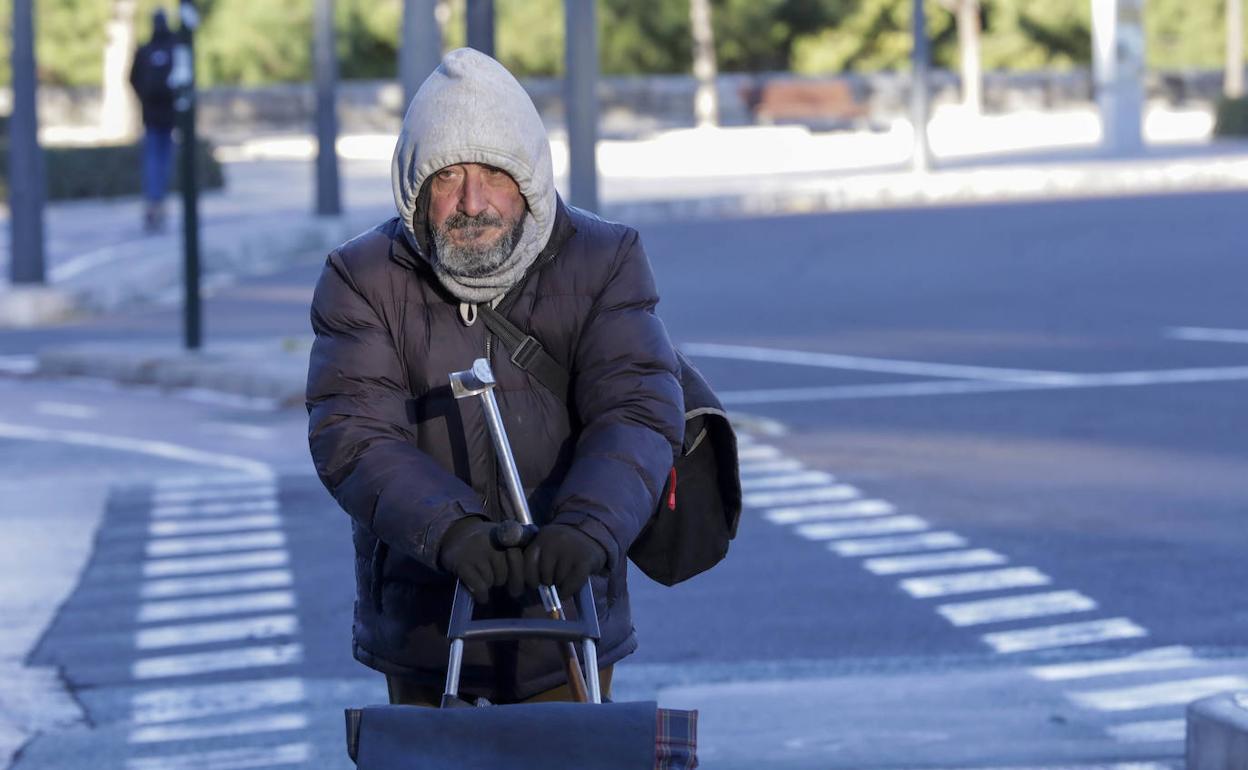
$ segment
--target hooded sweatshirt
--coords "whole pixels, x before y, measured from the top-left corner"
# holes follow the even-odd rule
[[[415,253],[430,263],[441,284],[463,303],[473,304],[495,300],[519,281],[547,244],[555,223],[556,193],[548,138],[536,108],[517,80],[499,62],[473,49],[461,48],[447,54],[438,68],[425,80],[410,104],[398,138],[392,166],[392,188],[407,240]],[[462,163],[480,163],[502,169],[516,181],[527,203],[522,232],[509,258],[496,272],[480,277],[465,277],[449,274],[436,259],[428,232],[426,180],[441,168]]]

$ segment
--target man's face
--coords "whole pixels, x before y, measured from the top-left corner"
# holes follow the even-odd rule
[[[436,246],[438,262],[451,274],[466,277],[477,277],[491,274],[508,259],[521,233],[526,203],[517,183],[506,172],[494,167],[473,162],[445,167],[434,174],[430,181],[429,226]]]

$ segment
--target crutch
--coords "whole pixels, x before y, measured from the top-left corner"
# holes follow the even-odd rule
[[[457,400],[481,395],[490,434],[519,523],[525,529],[534,526],[518,471],[493,390],[496,382],[487,359],[476,359],[471,369],[449,374],[452,393]],[[580,636],[586,661],[584,676],[580,667],[574,642],[570,638],[560,643],[569,684],[576,701],[601,703],[601,696],[598,672],[596,642],[588,635]],[[459,675],[462,662],[464,639],[452,638],[446,693],[450,696],[457,696]],[[554,621],[566,621],[561,601],[553,586],[539,586],[539,593],[548,617]],[[586,614],[596,615],[588,582],[581,592],[590,596],[588,604],[578,601],[578,609],[583,621]],[[456,607],[461,607],[461,597],[467,593],[456,589]],[[597,636],[595,615],[594,632],[593,637]],[[465,604],[471,608],[470,598]]]

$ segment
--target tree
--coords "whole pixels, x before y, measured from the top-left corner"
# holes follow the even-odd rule
[[[979,0],[942,0],[942,4],[955,15],[960,59],[963,105],[970,111],[977,114],[982,111],[981,64],[980,40],[981,32],[981,8]]]
[[[693,42],[693,73],[697,82],[694,104],[695,119],[698,126],[713,126],[718,124],[718,103],[716,85],[716,62],[710,0],[690,0],[690,11]]]
[[[1227,37],[1224,94],[1229,100],[1244,97],[1244,21],[1242,0],[1227,0],[1226,23]]]

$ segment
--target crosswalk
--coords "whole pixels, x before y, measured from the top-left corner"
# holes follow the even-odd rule
[[[994,655],[1011,656],[1079,649],[1093,654],[1098,646],[1146,640],[1150,631],[1132,619],[1106,612],[1098,601],[1032,566],[1015,564],[1008,554],[972,543],[971,539],[894,505],[822,470],[808,467],[761,440],[742,435],[741,468],[745,505],[760,517],[804,539],[821,543],[836,557],[855,560],[872,576],[895,581],[901,593],[927,606],[954,627],[973,633]],[[1225,691],[1248,689],[1248,670],[1201,658],[1185,646],[1149,648],[1129,655],[1030,667],[1027,673],[1036,681],[1069,688],[1061,696],[1074,706],[1095,715],[1109,740],[1123,744],[1153,744],[1161,751],[1178,755],[1185,735],[1184,706],[1195,699]]]

